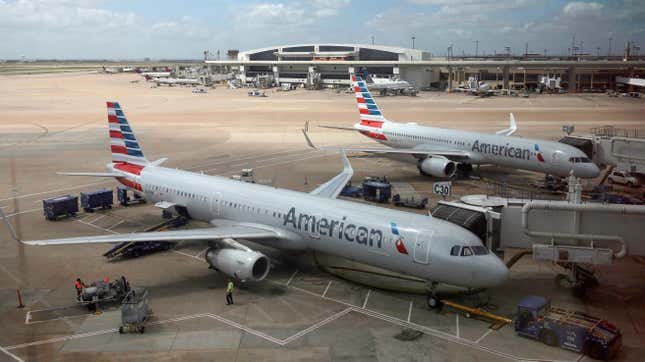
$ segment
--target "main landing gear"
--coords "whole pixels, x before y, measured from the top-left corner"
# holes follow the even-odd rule
[[[442,303],[440,299],[437,297],[436,292],[437,282],[430,282],[429,285],[429,292],[427,298],[427,304],[430,309],[439,309],[442,307]]]

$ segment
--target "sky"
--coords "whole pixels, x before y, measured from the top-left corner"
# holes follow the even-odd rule
[[[346,43],[369,44],[374,40],[375,44],[410,47],[415,36],[415,47],[428,51],[437,56],[445,56],[447,47],[453,44],[453,54],[474,54],[477,46],[479,54],[504,53],[504,46],[510,46],[513,53],[523,54],[527,43],[530,53],[567,54],[575,35],[576,46],[592,54],[607,54],[610,41],[613,55],[621,54],[627,40],[645,46],[645,0],[404,0],[396,1],[374,0],[261,0],[257,1],[185,0],[180,1],[160,0],[0,0],[0,59],[114,59],[201,59],[205,50],[209,50],[215,59],[218,49],[222,55],[229,49],[246,50],[280,45],[304,43]]]

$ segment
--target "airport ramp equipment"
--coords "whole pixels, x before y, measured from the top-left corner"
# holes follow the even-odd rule
[[[135,288],[130,290],[123,300],[121,308],[121,325],[119,328],[119,333],[132,332],[144,333],[145,329],[145,323],[148,319],[151,311],[149,307],[148,298],[148,291],[144,288]]]
[[[90,192],[81,192],[81,205],[84,211],[88,212],[92,212],[99,208],[104,209],[112,208],[113,202],[113,193],[111,189],[103,189]]]
[[[79,210],[78,205],[78,197],[69,195],[52,198],[43,200],[43,210],[46,220],[57,220],[61,216],[72,216],[76,214]]]
[[[129,196],[129,191],[127,187],[117,186],[117,200],[121,206],[128,206],[134,204],[145,203],[145,199],[138,194],[134,192],[132,197]]]
[[[166,241],[134,242],[127,241],[118,243],[102,255],[110,260],[117,257],[136,257],[158,251],[167,250],[176,244],[175,243]],[[173,228],[177,228],[187,224],[187,219],[182,216],[177,216],[177,217],[167,220],[144,230],[146,232],[157,231],[161,231]]]

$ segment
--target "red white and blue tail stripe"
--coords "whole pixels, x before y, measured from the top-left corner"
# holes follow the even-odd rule
[[[352,87],[355,93],[360,117],[360,124],[366,126],[371,127],[380,128],[384,122],[387,122],[367,87],[365,81],[360,76],[352,75],[351,77],[352,83]]]
[[[140,165],[147,165],[149,162],[144,156],[140,146],[118,102],[107,102],[107,108],[112,158],[112,163],[124,163]]]

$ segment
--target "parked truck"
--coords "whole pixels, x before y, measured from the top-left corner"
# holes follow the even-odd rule
[[[514,323],[516,333],[523,336],[542,341],[546,345],[560,347],[582,353],[594,359],[607,360],[613,357],[622,345],[622,335],[616,326],[605,320],[581,312],[552,307],[549,299],[538,296],[528,296],[520,301]]]

